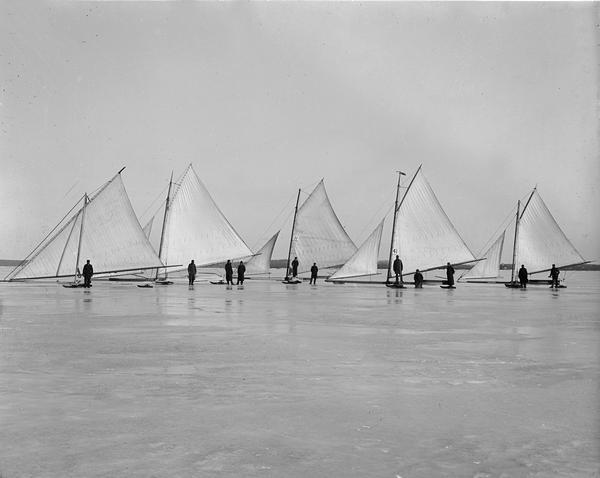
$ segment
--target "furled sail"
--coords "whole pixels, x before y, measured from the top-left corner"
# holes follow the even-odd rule
[[[554,263],[558,267],[584,263],[585,260],[574,247],[560,228],[537,191],[534,190],[520,217],[516,242],[515,261],[516,270],[523,264],[527,268],[530,274],[549,270]]]
[[[469,270],[462,275],[461,275],[460,279],[486,279],[495,278],[499,276],[501,258],[506,231],[503,231],[501,235],[494,242],[483,255],[483,260],[479,261]]]
[[[273,235],[257,253],[246,262],[246,275],[265,274],[270,272],[272,254],[274,249],[275,244],[279,234],[279,231]]]
[[[12,272],[7,278],[12,279],[44,278],[73,276],[78,268],[80,271],[88,258],[93,265],[95,274],[157,267],[162,265],[144,233],[133,210],[120,175],[117,174],[94,196],[88,200],[86,196],[82,205],[53,236],[43,242],[21,267]]]
[[[406,192],[397,211],[397,222],[392,245],[393,256],[398,255],[403,262],[403,275],[413,273],[417,268],[423,271],[443,267],[448,262],[455,264],[471,262],[476,260],[452,224],[419,167]]]
[[[352,257],[337,271],[327,279],[332,281],[362,276],[377,274],[377,264],[384,221],[383,219],[379,224],[363,243]]]
[[[333,209],[326,192],[323,180],[321,180],[297,212],[294,233],[292,240],[293,256],[297,256],[299,263],[299,271],[308,271],[315,261],[319,268],[325,268],[342,265],[358,250],[344,229]]]
[[[169,201],[169,206],[165,219],[166,223],[163,236],[163,244],[161,250],[161,259],[165,265],[187,264],[193,259],[198,266],[212,264],[251,256],[252,252],[237,233],[220,210],[190,164],[182,176]]]

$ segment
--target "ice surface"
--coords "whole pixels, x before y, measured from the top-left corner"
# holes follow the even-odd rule
[[[133,284],[94,281],[92,289],[66,289],[54,283],[0,283],[0,475],[4,477],[440,477],[549,477],[598,476],[600,459],[599,273],[571,273],[566,290],[532,287],[525,291],[497,285],[459,284],[456,290],[441,290],[436,284],[422,289],[393,290],[373,285],[285,285],[277,281],[248,280],[241,289],[200,283],[190,290],[184,283],[144,290]]]

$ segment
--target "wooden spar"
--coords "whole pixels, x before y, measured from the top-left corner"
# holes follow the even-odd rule
[[[291,234],[287,260],[286,271],[286,275],[284,280],[289,280],[290,261],[292,246],[293,239],[294,235],[295,225],[298,208],[299,201],[301,190],[302,189],[299,189],[296,202],[293,221],[292,226]]]
[[[512,263],[511,276],[511,282],[515,281],[514,273],[515,273],[516,250],[518,231],[518,229],[520,217],[519,212],[520,214],[520,199],[518,202],[516,216],[515,229],[513,245]]]
[[[85,214],[88,201],[87,192],[84,195],[84,202],[82,210],[82,214],[80,231],[78,243],[77,255],[76,259],[75,280],[77,280],[77,276],[79,271],[79,263],[80,259],[81,247],[82,240],[84,229]]]
[[[396,196],[394,208],[392,227],[392,232],[390,244],[390,248],[388,264],[388,269],[387,274],[386,283],[388,283],[391,276],[391,272],[393,251],[393,245],[395,233],[396,223],[396,217],[399,206],[398,203],[400,187],[401,177],[406,174],[398,170],[398,179]],[[420,166],[412,180],[411,179],[411,185],[414,178],[420,169]]]
[[[529,196],[527,201],[522,211],[521,210],[520,220],[523,216],[535,192],[536,192],[537,186],[536,185],[533,190]]]
[[[567,270],[573,270],[569,268],[590,263],[595,261],[583,261],[585,262],[573,263],[574,264],[561,265],[556,268],[560,269]],[[531,272],[528,272],[529,275],[537,274],[541,273],[548,272],[552,269],[551,268],[549,268],[545,269]]]
[[[160,260],[162,261],[161,257],[163,248],[164,239],[164,235],[166,227],[167,217],[169,207],[170,193],[172,185],[173,171],[172,171],[169,184],[168,191],[165,203],[165,210],[164,214],[160,240],[159,247],[159,253],[158,255]],[[155,280],[158,280],[159,270],[157,267],[156,272]],[[165,270],[165,276],[166,274],[166,268]]]

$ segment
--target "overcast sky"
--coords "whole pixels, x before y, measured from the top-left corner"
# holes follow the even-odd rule
[[[126,165],[123,178],[136,212],[147,219],[146,209],[165,190],[172,169],[177,177],[191,161],[220,208],[250,246],[259,248],[291,212],[298,187],[310,190],[322,176],[335,210],[357,245],[365,239],[394,201],[397,169],[412,174],[420,165],[451,219],[474,252],[478,252],[514,206],[536,185],[560,225],[586,259],[600,259],[598,119],[598,3],[292,3],[32,2],[0,1],[0,258],[23,258],[84,192],[91,192]],[[289,232],[288,220],[275,255],[285,257]],[[381,251],[390,247],[386,231]]]

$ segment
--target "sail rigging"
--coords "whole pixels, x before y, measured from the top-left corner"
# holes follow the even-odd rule
[[[392,242],[392,253],[399,255],[403,263],[403,276],[412,273],[418,268],[422,271],[435,269],[444,267],[448,261],[453,264],[460,264],[477,261],[459,234],[446,214],[428,182],[419,167],[403,197],[401,202],[396,211],[396,227]]]
[[[379,253],[384,220],[382,220],[351,258],[337,271],[326,280],[332,281],[350,278],[377,274],[377,265]]]
[[[143,231],[145,235],[149,240],[150,238],[150,237],[154,220],[155,217],[153,215],[143,228]]]
[[[358,250],[343,227],[333,209],[326,192],[323,179],[322,179],[297,211],[293,227],[292,244],[291,250],[300,263],[300,271],[307,271],[315,261],[320,269],[342,265]]]
[[[163,229],[161,237],[160,257],[164,264],[187,264],[190,260],[194,259],[197,266],[208,265],[226,261],[228,259],[240,259],[251,256],[252,252],[225,217],[190,164],[178,182],[174,184],[171,197],[167,199]]]
[[[20,267],[11,272],[7,277],[8,280],[64,277],[74,276],[80,269],[80,261],[91,260],[96,274],[153,268],[162,265],[144,233],[134,212],[120,175],[121,170],[90,199],[86,195],[80,200],[82,204],[66,222],[56,232],[41,243]]]
[[[585,260],[568,239],[552,215],[536,189],[534,189],[518,220],[518,233],[515,240],[514,264],[517,269],[523,263],[531,274],[548,271],[553,263],[558,267],[570,266],[585,263]]]
[[[259,251],[246,262],[246,275],[266,274],[270,272],[272,254],[274,249],[275,244],[279,234],[278,230],[263,246]]]

